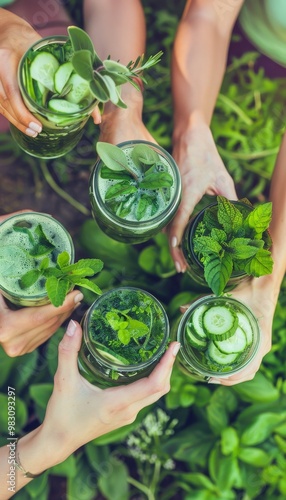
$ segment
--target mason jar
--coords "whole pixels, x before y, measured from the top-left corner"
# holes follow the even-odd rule
[[[59,46],[63,46],[69,38],[63,35],[57,35],[44,38],[32,45],[21,59],[18,69],[18,84],[24,103],[29,110],[42,124],[42,131],[35,137],[28,136],[11,124],[10,128],[12,136],[17,143],[26,153],[39,158],[46,159],[61,157],[73,149],[77,144],[81,138],[84,130],[83,128],[92,112],[97,104],[97,100],[94,97],[93,101],[78,111],[70,113],[64,113],[53,111],[39,104],[33,99],[29,93],[26,82],[29,71],[30,59],[31,55],[36,51],[42,50],[46,47]]]
[[[252,311],[242,302],[227,295],[218,297],[214,295],[207,295],[193,302],[182,316],[178,323],[177,332],[172,335],[180,342],[181,346],[176,362],[181,371],[193,379],[200,381],[208,381],[211,377],[226,378],[237,374],[247,367],[254,359],[258,351],[260,343],[261,335],[258,322]],[[233,360],[223,357],[225,365],[219,363],[210,357],[210,344],[211,340],[207,338],[205,347],[195,347],[190,341],[189,333],[196,336],[194,324],[194,314],[202,305],[206,312],[211,306],[218,306],[223,308],[227,308],[236,313],[239,318],[239,322],[236,328],[248,329],[247,336],[251,331],[251,343],[249,340],[247,346],[241,353],[237,353],[237,357]]]
[[[207,290],[210,290],[204,276],[204,268],[194,251],[193,242],[198,224],[203,220],[205,213],[208,209],[217,205],[217,201],[205,207],[199,212],[190,218],[190,220],[184,231],[182,239],[181,248],[185,259],[187,263],[187,273],[195,283],[197,283]],[[233,271],[231,277],[226,286],[226,290],[230,290],[236,286],[241,282],[249,279],[249,277],[244,271]],[[241,201],[232,201],[233,204],[242,207],[245,212],[248,213],[252,211],[253,207]]]
[[[167,169],[168,173],[173,177],[173,185],[170,189],[170,196],[167,201],[160,193],[160,210],[154,215],[149,215],[141,220],[136,220],[129,215],[125,217],[120,217],[111,211],[106,204],[104,195],[107,188],[106,180],[101,178],[101,169],[104,164],[99,157],[91,173],[89,185],[89,193],[92,210],[93,215],[99,226],[109,237],[121,242],[133,244],[141,243],[148,240],[163,229],[172,219],[175,215],[181,199],[181,180],[179,170],[172,156],[165,150],[161,147],[151,142],[138,140],[133,140],[118,144],[127,157],[130,157],[131,152],[134,147],[139,144],[145,145],[153,149],[159,156],[162,163]]]
[[[79,371],[89,382],[102,388],[130,383],[147,376],[151,373],[165,351],[169,340],[169,322],[163,305],[150,293],[141,289],[133,287],[119,287],[108,291],[98,297],[85,314],[82,321],[83,338],[78,360]],[[122,324],[121,333],[125,329],[130,337],[129,343],[123,343],[118,339],[125,340],[119,335],[118,324]]]
[[[57,257],[61,252],[66,251],[70,256],[70,262],[73,263],[75,254],[73,242],[71,236],[62,224],[50,215],[37,212],[24,212],[10,216],[0,224],[0,290],[3,296],[7,298],[11,303],[21,307],[30,306],[41,306],[49,303],[49,301],[45,287],[46,278],[42,277],[37,282],[27,288],[21,288],[20,279],[26,272],[34,269],[38,269],[43,259],[49,257],[49,266],[56,267]],[[40,226],[46,237],[53,247],[50,251],[41,255],[33,256],[33,249],[37,244],[41,244],[40,237],[36,228]]]

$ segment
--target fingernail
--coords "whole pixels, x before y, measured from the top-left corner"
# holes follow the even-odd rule
[[[74,334],[77,326],[75,322],[72,320],[70,320],[70,321],[67,328],[66,332],[67,336],[72,337]]]
[[[217,384],[218,385],[222,383],[218,380],[216,379],[215,379],[209,379],[208,383],[211,384]]]
[[[189,307],[189,305],[185,304],[187,305],[184,305],[180,306],[180,309],[183,310],[187,310]]]
[[[173,347],[172,352],[174,356],[175,357],[178,353],[181,346],[181,344],[179,343],[175,343],[177,344]]]
[[[77,294],[74,299],[74,303],[76,304],[80,302],[84,297],[82,293],[81,292]]]
[[[26,131],[26,133],[28,136],[35,137],[39,134],[33,130],[29,128],[27,128]]]
[[[29,125],[29,129],[30,129],[38,133],[40,133],[42,130],[42,126],[41,126],[34,122],[30,122]]]
[[[177,238],[175,235],[173,238],[172,236],[171,243],[172,248],[175,248],[177,245]]]
[[[175,267],[178,273],[182,272],[181,271],[181,268],[180,263],[176,261],[175,263]]]

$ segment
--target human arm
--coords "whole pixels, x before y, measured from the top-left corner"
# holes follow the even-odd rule
[[[78,372],[77,363],[77,358],[81,343],[82,332],[78,323],[71,321],[64,337],[59,346],[59,356],[58,367],[54,381],[54,389],[48,404],[45,417],[43,423],[36,429],[20,439],[18,445],[18,450],[21,463],[25,470],[37,474],[63,461],[76,450],[88,442],[104,434],[134,421],[139,411],[144,407],[153,403],[169,391],[171,371],[179,344],[175,342],[171,344],[162,358],[149,377],[136,381],[129,385],[102,390],[86,381]],[[6,476],[8,469],[8,457],[9,451],[7,447],[1,447],[0,452],[0,500],[5,500],[10,497],[7,491]],[[17,491],[26,485],[32,479],[25,478],[22,472],[16,471],[16,478]]]
[[[271,182],[269,198],[272,203],[273,208],[272,219],[269,230],[272,240],[272,246],[271,251],[274,264],[272,274],[253,279],[238,286],[232,293],[233,297],[245,303],[253,312],[258,320],[262,336],[260,348],[253,362],[244,370],[238,374],[227,379],[213,379],[213,383],[220,383],[223,385],[231,385],[252,379],[259,368],[263,358],[271,350],[272,336],[272,324],[279,293],[281,284],[285,274],[286,268],[285,236],[286,228],[286,194],[285,190],[286,182],[286,133],[283,138],[280,150],[277,159]]]
[[[97,52],[101,58],[106,58],[110,55],[111,59],[118,60],[123,64],[134,61],[145,52],[146,30],[144,12],[140,0],[104,0],[84,0],[84,28],[92,39]],[[139,139],[155,142],[142,121],[143,99],[143,94],[130,84],[122,84],[121,97],[128,107],[124,109],[120,108],[109,102],[105,104],[100,126],[100,140],[117,144],[126,140]]]
[[[221,194],[230,199],[237,199],[234,184],[223,163],[217,151],[210,129],[210,124],[216,101],[225,71],[229,44],[233,26],[244,0],[231,2],[216,0],[188,0],[175,37],[172,61],[172,89],[174,110],[173,155],[180,169],[182,180],[182,200],[178,212],[168,229],[171,252],[178,271],[185,271],[186,263],[178,246],[181,240],[184,229],[195,206],[204,194]]]

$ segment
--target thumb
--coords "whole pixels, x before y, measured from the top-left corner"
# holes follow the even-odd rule
[[[91,114],[92,117],[94,122],[96,125],[101,123],[102,119],[101,118],[101,114],[99,109],[97,105],[96,107]]]
[[[80,349],[81,345],[82,334],[82,330],[80,326],[76,321],[70,320],[67,329],[63,338],[59,344],[58,351],[58,361],[57,378],[64,379],[70,379],[74,374],[78,374],[77,362],[78,358],[78,353]]]

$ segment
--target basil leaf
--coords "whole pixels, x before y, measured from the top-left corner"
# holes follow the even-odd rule
[[[173,184],[173,180],[172,176],[168,173],[167,172],[164,172],[160,173],[156,173],[148,175],[148,177],[144,178],[139,184],[140,189],[141,188],[148,189],[158,189],[164,187],[171,187]]]
[[[103,165],[100,170],[100,177],[104,179],[115,180],[117,179],[122,180],[127,179],[131,179],[131,177],[130,173],[125,170],[116,171],[116,170],[106,167],[108,166]]]
[[[105,196],[105,200],[110,200],[118,197],[123,196],[136,192],[137,190],[136,186],[130,185],[130,183],[126,181],[122,181],[110,187],[106,192]]]
[[[152,199],[149,197],[144,195],[140,197],[136,208],[135,216],[138,221],[142,219],[145,215],[150,205],[151,203],[152,205]]]

